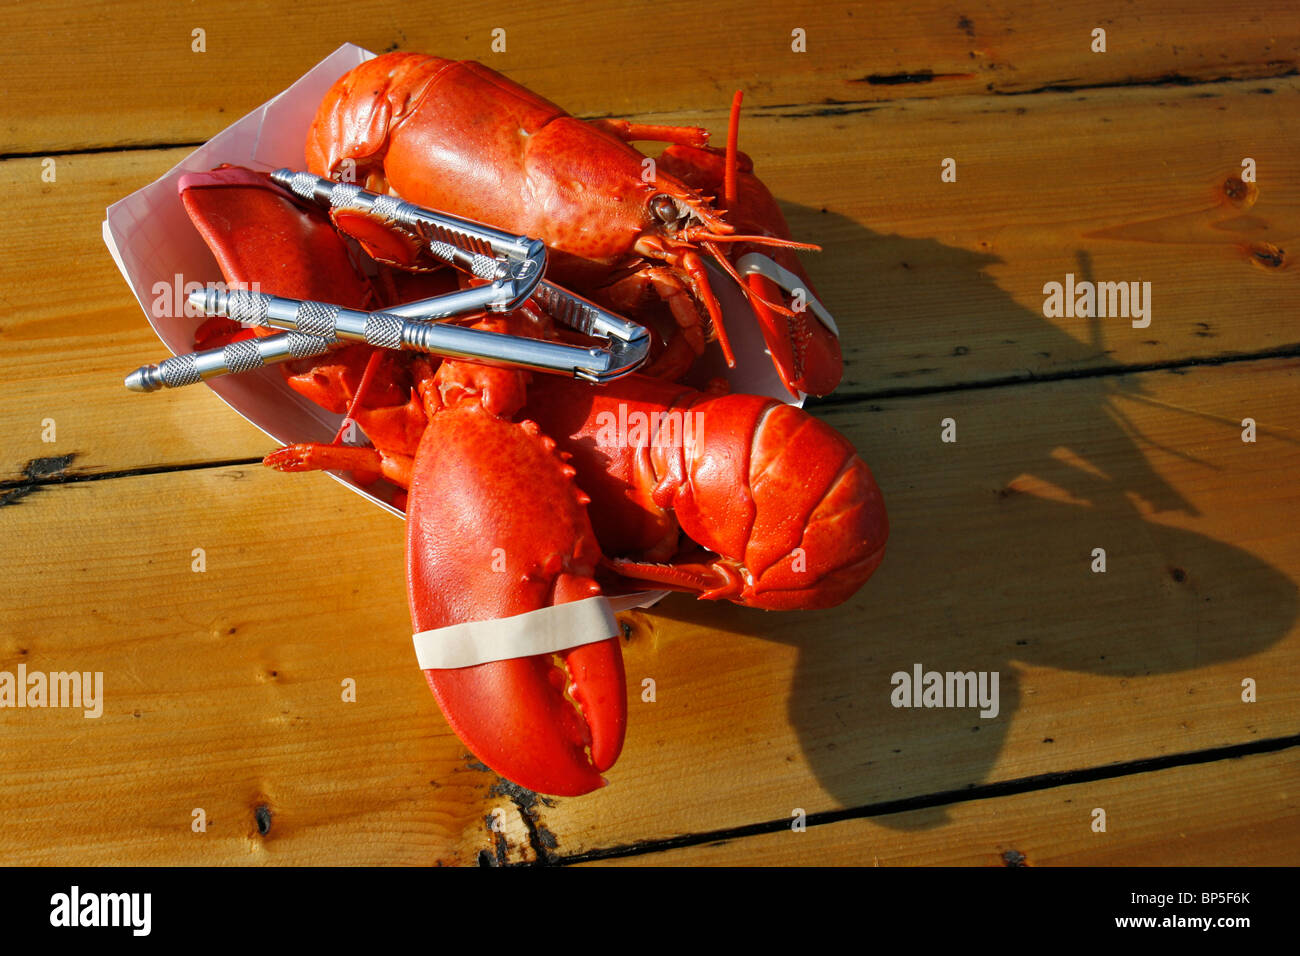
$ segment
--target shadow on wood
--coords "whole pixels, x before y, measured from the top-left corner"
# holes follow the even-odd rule
[[[1201,688],[1144,680],[1240,660],[1273,645],[1289,632],[1297,616],[1297,584],[1277,568],[1219,535],[1250,543],[1235,519],[1253,511],[1251,476],[1257,469],[1234,421],[1175,408],[1155,397],[1217,370],[1191,369],[951,391],[866,403],[824,404],[812,410],[847,434],[876,473],[890,512],[892,535],[883,566],[848,604],[823,612],[767,613],[672,596],[650,613],[797,646],[801,653],[788,704],[790,721],[819,783],[845,807],[969,788],[986,781],[1016,721],[1028,718],[1042,733],[1043,756],[1026,758],[1035,773],[1092,766],[1088,755],[1105,735],[1124,736],[1132,760],[1206,745],[1167,734],[1147,738],[1158,719],[1238,720],[1243,670],[1229,668]],[[907,302],[906,320],[932,322],[936,329],[960,326],[964,307],[995,298],[1003,339],[1049,340],[1064,359],[1097,362],[1103,341],[1079,342],[1016,302],[984,273],[997,258],[927,241],[880,235],[834,215],[794,209],[791,218],[830,223],[838,236],[850,232],[849,248],[836,244],[836,261],[861,263],[861,285],[869,303]],[[940,672],[999,672],[1000,704],[996,718],[980,718],[977,708],[900,708],[891,705],[892,675],[917,666]],[[1088,699],[1044,700],[1022,683],[1025,668],[1048,668],[1112,678],[1120,685]],[[910,827],[944,823],[944,809],[907,815]],[[957,442],[940,441],[940,421],[950,416],[957,422]],[[962,346],[959,338],[933,342],[944,354]],[[1094,571],[1096,548],[1106,550],[1105,573]],[[1215,513],[1207,511],[1205,484],[1217,493]],[[882,308],[867,325],[899,320]],[[1087,252],[1079,252],[1080,279],[1090,270]],[[870,341],[845,344],[848,349],[870,349]],[[858,384],[888,390],[894,382]]]

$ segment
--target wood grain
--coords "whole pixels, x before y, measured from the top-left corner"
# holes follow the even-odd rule
[[[1293,533],[1300,495],[1289,475],[1300,462],[1300,432],[1291,406],[1298,372],[1294,361],[1128,376],[1122,390],[1100,380],[1048,383],[848,406],[827,418],[853,440],[877,475],[890,515],[892,534],[883,566],[861,592],[836,611],[779,615],[671,598],[639,618],[625,655],[631,687],[655,680],[656,702],[632,701],[627,748],[606,790],[541,812],[566,854],[788,818],[795,806],[814,812],[963,789],[974,785],[1296,734],[1299,546]],[[891,707],[892,675],[920,663],[925,670],[999,672],[1001,707],[997,718],[983,720],[971,709],[902,709]],[[1241,442],[1241,418],[1251,414],[1270,436],[1252,445]],[[1241,702],[1246,677],[1270,688],[1254,705]],[[940,421],[951,415],[957,422],[957,443],[940,442]],[[1097,547],[1107,550],[1106,573],[1089,570]],[[947,819],[942,807],[926,812],[934,827]]]
[[[1239,13],[1209,2],[1093,3],[1069,2],[1041,6],[979,1],[959,9],[941,2],[755,4],[746,0],[724,0],[703,16],[697,5],[680,0],[606,5],[598,17],[577,0],[530,7],[498,0],[467,6],[328,1],[310,6],[202,2],[180,6],[133,1],[102,9],[66,0],[44,4],[39,12],[12,0],[0,7],[0,30],[6,38],[6,94],[0,105],[3,154],[31,154],[89,148],[203,142],[229,122],[270,98],[345,41],[379,51],[401,49],[483,61],[579,115],[619,115],[726,106],[735,87],[744,87],[754,104],[829,104],[1145,82],[1173,77],[1198,80],[1282,75],[1300,62],[1300,13],[1287,0],[1267,0]],[[1094,28],[1107,30],[1107,52],[1092,53]],[[805,30],[807,53],[792,51],[794,28]],[[491,49],[496,29],[506,30],[504,53]],[[206,53],[193,52],[194,30],[203,29]]]
[[[1209,96],[1198,90],[1120,89],[1076,95],[1039,94],[1027,108],[997,97],[887,105],[870,114],[799,116],[795,109],[761,114],[746,122],[744,141],[787,210],[795,235],[821,243],[825,252],[804,258],[822,296],[837,317],[845,344],[846,372],[838,397],[984,381],[1073,374],[1300,347],[1300,320],[1294,308],[1300,277],[1284,250],[1280,266],[1263,265],[1255,246],[1264,242],[1285,250],[1300,234],[1300,177],[1283,136],[1261,136],[1260,129],[1281,128],[1300,100],[1300,80],[1218,85]],[[0,480],[20,480],[28,461],[55,453],[42,439],[42,422],[55,419],[62,448],[76,451],[72,474],[262,456],[273,446],[199,388],[140,397],[120,387],[126,371],[167,354],[152,336],[104,248],[98,230],[102,207],[155,178],[183,158],[184,150],[162,150],[60,157],[56,184],[42,183],[37,159],[0,162],[0,179],[16,211],[0,224],[0,399],[14,423],[0,466]],[[1151,325],[1140,330],[1125,318],[1044,318],[1043,285],[1069,273],[1096,281],[1150,281]],[[1249,200],[1234,202],[1224,188],[1245,153],[1256,159],[1261,178]],[[937,161],[950,153],[961,157],[957,183],[940,183]],[[31,259],[67,263],[79,280],[69,283],[66,269],[32,270]],[[682,114],[682,122],[721,123],[722,114]],[[1167,139],[1133,135],[1132,130],[1168,126]],[[1085,152],[1070,143],[1071,130],[1084,130]],[[1113,183],[1116,164],[1126,171],[1123,189]],[[1236,288],[1238,300],[1225,302],[1219,290]],[[1034,183],[1009,196],[1007,183]],[[1187,160],[1170,164],[1171,147]]]
[[[953,805],[947,825],[933,829],[923,813],[911,812],[772,833],[653,853],[600,861],[600,865],[661,866],[1232,866],[1294,866],[1300,863],[1300,794],[1297,789],[1300,753],[1293,749],[1279,753],[1244,757]],[[1105,811],[1105,832],[1093,830],[1096,809]]]
[[[1291,403],[1299,363],[1278,361],[1126,377],[1124,391],[1096,379],[848,405],[826,411],[874,466],[895,528],[884,567],[859,595],[836,611],[771,615],[674,596],[652,611],[627,614],[630,727],[627,746],[604,792],[532,807],[560,856],[787,817],[794,806],[815,812],[1295,733],[1297,699],[1297,489],[1276,479],[1300,465]],[[214,805],[234,828],[211,860],[251,860],[250,809],[264,799],[275,809],[283,862],[471,862],[496,846],[483,821],[497,805],[513,810],[491,775],[477,771],[442,721],[410,658],[398,522],[319,476],[281,476],[255,468],[209,469],[47,486],[0,510],[5,525],[4,668],[103,670],[109,710],[97,723],[59,711],[3,711],[11,816],[0,845],[11,860],[51,862],[102,844],[120,862],[190,858],[187,807]],[[890,707],[891,675],[920,662],[926,669],[1000,672],[1000,715],[984,720],[968,710],[901,710]],[[89,790],[119,815],[82,820],[83,792],[49,800],[46,780],[87,772],[91,762],[118,768]],[[80,839],[25,846],[20,829],[34,823]],[[509,815],[520,829],[504,851],[507,861],[535,852],[518,812]],[[1248,413],[1259,421],[1259,442],[1241,443],[1239,419]],[[956,445],[939,442],[939,420],[952,414],[959,425]],[[166,819],[143,835],[125,822],[151,818],[155,801]],[[358,704],[339,702],[342,677],[357,677]],[[1088,571],[1095,546],[1108,549],[1107,574]],[[1241,703],[1241,681],[1258,681],[1259,703]],[[207,572],[191,571],[193,547],[207,548]],[[641,700],[646,678],[655,681],[655,702]],[[926,819],[941,827],[948,811],[938,807]]]
[[[106,206],[157,178],[185,155],[183,150],[65,156],[58,160],[55,183],[42,183],[36,160],[11,160],[0,164],[0,180],[11,192],[19,209],[0,220],[0,399],[5,425],[0,480],[22,480],[30,460],[73,455],[69,473],[103,472],[259,457],[275,446],[204,387],[141,395],[127,392],[121,383],[127,371],[170,354],[153,333],[104,246],[100,228]],[[46,441],[48,420],[54,422],[53,442]],[[50,263],[50,268],[33,268],[33,263]]]
[[[393,864],[474,863],[480,850],[496,858],[497,838],[484,821],[501,808],[501,854],[508,863],[533,857],[522,817],[496,776],[481,769],[441,719],[410,648],[403,565],[403,525],[320,476],[306,484],[259,468],[206,470],[82,483],[44,490],[0,509],[7,544],[0,554],[0,671],[103,673],[102,717],[86,718],[83,709],[0,709],[0,786],[6,811],[0,819],[0,862],[14,864]],[[192,830],[195,808],[206,813],[206,832]],[[267,833],[256,825],[259,806],[271,815]],[[347,680],[355,684],[355,703],[344,700]],[[203,571],[195,571],[195,548],[203,549]]]

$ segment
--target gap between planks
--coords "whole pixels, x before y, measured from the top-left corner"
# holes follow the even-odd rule
[[[1048,383],[1084,379],[1128,376],[1160,371],[1176,372],[1190,368],[1203,368],[1300,357],[1300,342],[1280,347],[1241,355],[1208,356],[1154,363],[1141,363],[1036,374],[1031,372],[1018,376],[926,386],[902,387],[842,395],[834,394],[822,398],[810,397],[806,409],[815,414],[819,408],[834,408],[838,411],[851,411],[855,405],[882,400],[920,398],[943,394],[1017,387],[1027,387]],[[258,465],[263,459],[255,457],[210,460],[154,466],[145,466],[102,472],[66,472],[77,457],[72,455],[30,459],[25,467],[25,477],[0,481],[0,507],[24,496],[28,489],[65,484],[219,468]]]
[[[701,26],[697,8],[680,0],[661,2],[650,19],[631,5],[611,6],[595,19],[581,2],[558,0],[541,12],[491,0],[448,16],[430,8],[402,13],[366,0],[308,11],[284,4],[184,5],[184,9],[134,2],[119,4],[108,21],[79,3],[51,2],[39,22],[0,10],[15,56],[13,104],[39,100],[45,107],[37,117],[16,104],[9,119],[11,138],[24,147],[48,141],[100,145],[109,138],[155,139],[160,125],[187,139],[222,117],[234,84],[259,100],[268,98],[345,38],[379,52],[423,49],[454,59],[480,59],[557,103],[586,102],[588,113],[661,112],[666,104],[713,99],[739,80],[756,96],[776,101],[815,99],[832,104],[844,97],[945,98],[977,91],[1023,92],[1043,88],[1248,76],[1296,66],[1300,33],[1293,3],[1263,0],[1250,6],[1250,16],[1225,16],[1220,4],[1159,0],[1134,12],[1129,5],[1068,3],[1025,8],[994,1],[962,14],[946,3],[903,2],[802,5],[798,10],[737,0],[725,0],[712,11],[715,22],[727,24],[728,43]],[[1100,23],[1110,34],[1105,55],[1091,52],[1091,28]],[[96,113],[86,123],[82,106],[87,88],[100,93]],[[193,27],[202,25],[205,52],[196,55],[189,41]],[[165,103],[160,101],[151,78],[172,77]],[[493,50],[496,28],[509,27],[509,49]],[[807,44],[799,51],[791,41],[796,23]],[[44,64],[65,64],[51,79]],[[82,39],[69,56],[68,36]],[[662,69],[666,52],[675,66]]]
[[[1276,753],[1300,746],[1300,734],[1292,736],[1131,761],[1099,767],[1049,773],[970,787],[963,790],[942,791],[838,810],[807,814],[807,827],[824,826],[850,820],[876,817],[1042,791],[1251,756]],[[785,831],[791,827],[790,819],[779,819],[684,836],[588,851],[570,856],[556,856],[548,860],[541,857],[525,865],[574,865],[648,854]]]
[[[1075,84],[1046,84],[1029,90],[972,90],[941,97],[948,103],[959,103],[964,99],[994,97],[1016,97],[1122,89],[1154,89],[1166,87],[1188,88],[1283,79],[1300,75],[1300,69],[1290,64],[1281,64],[1284,68],[1272,71],[1200,78],[1174,73],[1155,77]],[[790,118],[847,115],[916,100],[936,100],[936,96],[916,96],[748,105],[744,116]],[[127,152],[143,152],[176,148],[197,149],[207,141],[163,140],[137,143],[0,152],[0,161]],[[581,120],[624,119],[630,116],[642,121],[653,118],[662,119],[681,116],[682,110],[652,110],[629,113],[574,114]],[[699,122],[711,119],[724,123],[729,114],[724,108],[690,109],[689,114]],[[932,73],[921,70],[919,76]]]

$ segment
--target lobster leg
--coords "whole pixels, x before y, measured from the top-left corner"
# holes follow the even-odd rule
[[[793,391],[800,390],[813,395],[826,395],[837,385],[842,374],[842,357],[838,337],[808,311],[795,308],[796,303],[768,279],[760,275],[745,276],[750,302],[758,318],[765,342],[784,383]],[[742,153],[738,153],[739,167],[736,176],[736,201],[728,210],[727,218],[740,233],[772,236],[786,241],[791,235],[780,208],[762,181],[753,175],[751,161]],[[719,193],[724,189],[726,156],[715,150],[676,144],[669,146],[660,157],[660,168],[698,190]],[[750,252],[760,252],[797,277],[810,297],[817,293],[794,253],[785,248],[739,243],[726,250],[733,261]],[[788,315],[769,307],[765,302],[781,303],[790,310]]]
[[[588,121],[590,125],[610,133],[626,142],[640,141],[669,143],[695,147],[707,146],[709,138],[708,130],[698,127],[685,127],[645,124],[632,122],[626,120],[606,118]]]
[[[346,471],[352,473],[360,484],[368,484],[382,476],[400,487],[409,487],[413,462],[410,457],[370,447],[311,443],[297,443],[280,448],[265,457],[262,464],[280,471],[293,472],[320,470]]]

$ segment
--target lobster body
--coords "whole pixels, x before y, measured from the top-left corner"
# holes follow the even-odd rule
[[[665,313],[678,334],[669,336],[657,374],[676,378],[703,349],[709,332],[732,360],[706,258],[741,281],[732,262],[743,250],[721,251],[735,243],[780,250],[807,291],[812,287],[792,254],[787,224],[743,155],[741,220],[753,235],[739,235],[709,194],[668,172],[668,165],[715,193],[722,184],[722,154],[705,149],[709,134],[699,128],[653,127],[617,121],[584,122],[481,64],[406,53],[390,53],[364,63],[341,78],[326,95],[309,132],[306,153],[309,170],[323,177],[353,179],[366,188],[545,240],[549,251],[549,273],[559,282],[651,324]],[[777,301],[781,291],[765,280],[748,279],[740,286],[753,305],[783,380],[791,389],[824,395],[839,382],[842,365],[837,339],[814,319]],[[629,144],[631,139],[659,139],[679,150],[657,165]]]
[[[338,175],[347,160],[355,163],[356,182],[375,192],[389,192],[413,202],[544,239],[549,249],[548,270],[559,282],[591,282],[630,257],[636,237],[657,225],[647,206],[656,188],[641,178],[640,154],[612,135],[588,125],[478,63],[409,54],[390,54],[367,62],[341,79],[323,102],[307,142],[307,168],[324,176]]]

